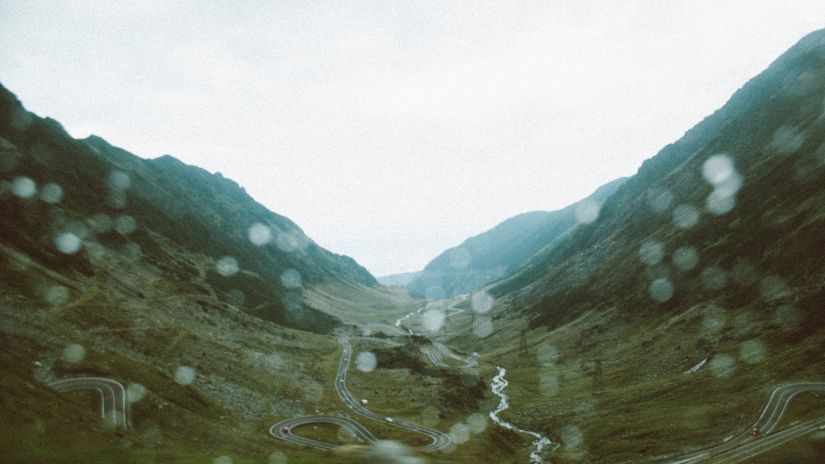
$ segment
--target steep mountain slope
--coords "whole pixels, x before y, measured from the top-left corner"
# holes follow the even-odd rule
[[[302,304],[301,291],[317,286],[337,284],[360,287],[366,291],[377,285],[375,279],[352,259],[331,253],[315,244],[293,222],[262,207],[233,181],[184,164],[169,155],[151,160],[143,160],[94,136],[82,141],[70,138],[57,122],[29,114],[11,93],[0,87],[0,136],[3,140],[3,196],[0,234],[6,244],[28,253],[42,265],[93,275],[93,257],[103,249],[115,250],[150,263],[167,277],[176,280],[188,292],[214,295],[254,315],[283,324],[318,331],[327,331],[337,324],[333,318]]]
[[[525,213],[506,220],[488,231],[470,238],[458,246],[447,250],[435,258],[407,284],[408,289],[432,299],[447,298],[470,292],[494,281],[518,271],[530,257],[550,244],[577,224],[577,211],[581,214],[585,208],[597,208],[624,183],[625,179],[618,179],[601,187],[588,197],[561,210],[549,212],[539,211]]]
[[[401,273],[382,276],[377,277],[377,279],[382,285],[395,286],[405,286],[409,284],[420,272],[404,272],[406,273]]]
[[[553,247],[532,257],[522,271],[486,289],[496,302],[489,312],[457,311],[449,315],[441,340],[507,368],[511,398],[510,420],[518,425],[543,433],[561,444],[553,458],[573,462],[639,462],[656,455],[678,455],[723,442],[728,437],[748,432],[775,385],[801,381],[822,382],[825,357],[825,259],[825,68],[825,29],[806,36],[732,96],[726,104],[648,161],[605,202],[597,220],[560,238]],[[816,434],[787,444],[753,463],[823,462],[825,447]],[[799,421],[825,417],[821,394],[806,394],[794,399],[777,431]]]

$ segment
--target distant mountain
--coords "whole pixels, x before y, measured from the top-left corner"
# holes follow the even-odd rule
[[[94,276],[101,263],[100,257],[109,252],[129,255],[155,267],[158,273],[181,286],[181,291],[213,295],[252,314],[284,325],[318,331],[328,331],[338,323],[335,319],[306,305],[302,293],[308,288],[338,284],[366,290],[378,286],[372,275],[350,258],[327,251],[310,240],[294,222],[261,206],[232,180],[183,163],[169,155],[150,160],[142,159],[95,136],[82,140],[72,139],[56,121],[30,114],[12,94],[0,86],[0,135],[2,158],[3,200],[0,204],[0,235],[5,243],[26,254],[48,268]]]
[[[404,273],[400,273],[377,277],[378,282],[383,285],[392,286],[405,286],[409,284],[420,272],[406,272]]]
[[[766,310],[790,303],[806,322],[799,330],[818,330],[825,322],[821,307],[825,292],[825,262],[820,251],[825,250],[825,81],[825,30],[811,33],[735,93],[725,105],[642,165],[638,172],[607,199],[596,221],[560,238],[552,248],[531,258],[521,271],[491,288],[499,299],[510,300],[528,316],[534,326],[556,326],[587,311],[620,307],[628,316],[684,310],[701,302],[711,301],[730,309],[753,305]]]
[[[560,210],[551,212],[539,211],[524,213],[506,220],[488,231],[465,240],[461,245],[447,250],[434,259],[406,285],[415,293],[434,299],[446,298],[470,292],[515,272],[536,253],[547,247],[577,224],[577,211],[580,217],[588,209],[597,210],[627,179],[621,178],[602,186],[587,198]]]

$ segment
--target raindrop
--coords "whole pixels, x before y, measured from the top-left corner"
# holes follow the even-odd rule
[[[115,170],[110,172],[107,181],[108,181],[108,185],[112,190],[119,191],[123,191],[130,187],[131,181],[130,176],[125,171]]]
[[[236,307],[241,307],[245,304],[246,298],[245,293],[238,289],[231,289],[227,294],[227,299],[229,303]]]
[[[261,223],[254,223],[248,230],[248,237],[250,241],[256,246],[262,246],[268,243],[272,240],[272,232],[269,227]]]
[[[187,385],[191,384],[194,380],[196,376],[196,371],[194,368],[186,366],[178,366],[175,372],[174,377],[174,381],[181,385]]]
[[[18,197],[26,199],[33,197],[37,191],[36,184],[30,177],[20,176],[12,180],[10,187],[12,194]]]
[[[699,220],[699,212],[695,207],[683,204],[676,207],[673,213],[673,221],[676,226],[681,229],[689,229],[695,226]]]
[[[135,262],[139,260],[142,256],[142,250],[140,246],[136,243],[128,243],[121,248],[121,253],[127,260]]]
[[[544,369],[540,377],[539,389],[542,395],[547,396],[554,396],[558,394],[559,390],[559,380],[557,375],[554,371],[549,369]]]
[[[280,281],[283,286],[288,289],[294,289],[301,286],[302,282],[302,278],[300,273],[295,269],[291,268],[284,271],[280,276]]]
[[[774,275],[764,277],[760,283],[760,292],[762,299],[768,302],[774,301],[789,295],[789,290],[783,279]]]
[[[485,291],[473,293],[471,297],[471,307],[475,312],[480,314],[487,313],[492,307],[494,303],[494,298],[490,294]]]
[[[275,244],[282,252],[291,252],[305,248],[309,243],[309,239],[299,232],[295,231],[291,232],[286,232],[278,231],[275,235]]]
[[[483,432],[486,428],[487,424],[487,419],[484,415],[477,413],[472,413],[467,419],[467,425],[471,433],[475,434],[479,434]]]
[[[442,310],[438,309],[429,309],[423,313],[422,318],[422,323],[425,329],[430,332],[436,332],[440,330],[443,326],[445,322],[446,318],[445,314]]]
[[[708,364],[711,371],[712,375],[718,378],[728,378],[734,373],[736,365],[737,364],[733,356],[721,354],[723,355],[717,355],[712,358]]]
[[[488,317],[478,317],[473,321],[472,328],[473,334],[477,337],[481,338],[485,338],[490,335],[493,331],[493,325],[492,320]]]
[[[453,441],[458,444],[462,444],[468,441],[470,436],[470,431],[466,424],[458,423],[460,424],[455,424],[449,429],[449,434]]]
[[[717,332],[723,328],[726,322],[727,316],[726,311],[722,308],[713,306],[707,309],[703,315],[703,319],[702,324],[705,329],[712,332]]]
[[[736,206],[736,199],[734,195],[727,195],[718,189],[711,192],[706,199],[705,208],[706,206],[707,211],[715,215],[723,215],[731,211]]]
[[[65,362],[72,363],[78,363],[84,360],[86,355],[86,351],[84,347],[78,344],[68,344],[64,349],[62,354],[62,358]]]
[[[54,245],[59,251],[65,254],[73,254],[79,251],[82,244],[81,238],[71,232],[64,232],[57,235],[54,239]]]
[[[465,269],[470,265],[472,257],[469,251],[463,247],[461,248],[457,248],[449,251],[449,264],[451,268],[456,269]]]
[[[764,344],[758,339],[754,339],[743,342],[740,346],[740,359],[749,364],[756,364],[762,362],[765,358],[767,349]]]
[[[600,213],[601,205],[597,202],[590,200],[585,200],[576,204],[574,214],[575,212],[576,221],[581,224],[590,224],[597,220]]]
[[[665,189],[660,187],[655,187],[647,192],[647,200],[648,204],[656,214],[664,214],[670,207],[674,198],[672,193]]]
[[[673,264],[679,269],[683,271],[688,271],[696,267],[699,261],[699,255],[696,249],[691,246],[682,246],[675,251],[672,257]]]
[[[731,270],[731,277],[738,284],[747,286],[756,283],[758,280],[758,271],[748,260],[738,260]]]
[[[50,182],[46,184],[41,188],[40,195],[40,199],[46,203],[50,204],[54,204],[58,203],[62,200],[63,196],[63,190],[58,184]]]
[[[795,128],[787,126],[782,126],[774,132],[771,142],[771,146],[778,154],[787,155],[797,152],[801,148],[807,138],[802,132]]]
[[[773,316],[773,320],[775,324],[785,331],[794,331],[801,323],[802,319],[798,311],[793,306],[787,305],[782,305],[776,309]]]
[[[645,265],[650,266],[656,265],[663,259],[665,254],[664,250],[664,246],[660,241],[650,240],[642,244],[639,250],[640,259]]]
[[[216,264],[216,269],[219,274],[224,277],[229,277],[235,274],[239,271],[239,266],[237,261],[234,257],[226,256],[219,259]]]
[[[126,391],[127,399],[129,403],[134,403],[138,402],[143,399],[145,395],[147,390],[143,385],[136,383],[131,383],[127,386]]]
[[[288,464],[288,458],[283,452],[277,451],[271,454],[268,458],[268,464]]]
[[[537,357],[541,365],[546,366],[554,366],[560,357],[560,355],[556,347],[551,345],[543,344],[537,351]]]
[[[355,363],[357,369],[363,372],[372,372],[377,366],[377,359],[374,353],[370,352],[360,352],[356,357]]]
[[[726,153],[720,153],[710,157],[703,163],[702,170],[702,174],[704,179],[713,186],[717,186],[723,183],[736,174],[736,169],[735,169],[732,157]]]
[[[213,460],[213,464],[232,464],[233,462],[232,458],[224,455],[216,458]]]
[[[52,305],[62,305],[69,301],[70,295],[69,289],[61,285],[53,285],[46,290],[44,297],[47,302]]]
[[[674,294],[674,287],[670,280],[666,276],[653,281],[648,289],[650,296],[657,302],[662,303],[671,299]]]
[[[577,425],[566,425],[561,432],[561,440],[565,447],[571,450],[580,450],[584,442],[583,434]]]
[[[717,266],[707,266],[702,272],[700,277],[705,288],[709,290],[719,290],[725,287],[727,279],[726,278],[726,272]]]
[[[93,231],[97,233],[103,233],[107,232],[112,229],[112,220],[107,214],[103,213],[98,213],[87,219],[86,222]]]
[[[114,229],[119,233],[123,235],[128,235],[132,233],[136,228],[136,222],[134,218],[128,215],[123,215],[115,219],[114,224]]]

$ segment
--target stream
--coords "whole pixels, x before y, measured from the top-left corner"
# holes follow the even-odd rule
[[[500,418],[498,414],[509,408],[509,401],[507,396],[503,391],[508,386],[509,382],[505,379],[506,369],[498,366],[497,365],[498,373],[492,380],[491,387],[492,392],[500,398],[500,402],[496,409],[489,414],[492,421],[505,428],[513,431],[528,434],[536,439],[533,443],[533,448],[530,454],[531,463],[540,464],[544,462],[541,456],[541,451],[549,445],[557,445],[548,438],[536,432],[522,429]]]

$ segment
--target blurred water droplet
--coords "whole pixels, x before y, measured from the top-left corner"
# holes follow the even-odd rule
[[[542,369],[540,376],[539,390],[542,395],[547,396],[556,396],[559,392],[559,379],[554,369]]]
[[[758,271],[747,259],[739,259],[731,270],[731,277],[738,284],[746,286],[754,284],[759,280]]]
[[[232,464],[233,462],[232,458],[224,455],[216,458],[213,460],[213,464]]]
[[[471,297],[471,307],[475,312],[480,314],[487,313],[492,307],[494,303],[494,297],[485,291],[473,293]]]
[[[44,297],[47,302],[51,305],[57,306],[65,304],[69,300],[70,296],[69,289],[61,285],[53,285],[48,288],[45,293]]]
[[[651,297],[654,301],[661,303],[668,301],[673,297],[675,289],[671,281],[668,278],[664,277],[654,280],[651,284],[648,290]]]
[[[551,345],[543,344],[537,349],[537,356],[539,363],[543,366],[554,366],[560,357],[560,355],[557,348]]]
[[[46,203],[50,204],[54,204],[58,203],[62,200],[63,196],[63,190],[58,184],[50,182],[46,184],[41,188],[40,195],[40,199]]]
[[[462,444],[468,441],[470,436],[470,429],[464,424],[460,423],[458,424],[454,424],[450,429],[448,433],[452,439],[456,444]]]
[[[65,254],[73,254],[79,251],[82,244],[80,237],[70,232],[63,232],[54,237],[54,246],[61,252]]]
[[[806,140],[806,136],[796,128],[788,126],[782,126],[774,132],[771,142],[771,146],[778,154],[785,155],[793,154],[799,150]]]
[[[303,249],[308,246],[310,240],[299,232],[295,231],[288,232],[282,231],[276,231],[275,236],[275,244],[282,252],[291,252]]]
[[[68,344],[64,349],[62,354],[62,358],[65,362],[72,363],[78,363],[84,360],[86,355],[86,351],[84,347],[78,344]]]
[[[370,352],[360,352],[356,357],[355,363],[357,369],[363,372],[372,372],[377,366],[377,359],[374,353]]]
[[[268,458],[268,464],[288,464],[288,458],[283,452],[277,451],[271,454]]]
[[[12,180],[10,187],[12,194],[20,198],[28,199],[34,196],[37,191],[36,184],[30,177],[20,176]]]
[[[239,265],[237,261],[234,257],[226,256],[219,259],[216,264],[216,270],[221,276],[225,277],[229,277],[235,274],[239,271]]]
[[[709,157],[703,164],[702,169],[703,178],[709,183],[714,186],[722,184],[736,173],[736,170],[734,166],[733,158],[727,153],[721,153]]]
[[[705,288],[711,290],[719,290],[725,287],[727,280],[725,271],[717,266],[708,266],[701,273],[700,277]]]
[[[132,233],[136,228],[136,223],[135,219],[131,216],[127,215],[122,215],[115,219],[114,224],[114,229],[119,233],[123,235],[128,235]]]
[[[449,266],[454,269],[464,269],[468,267],[471,263],[472,257],[469,251],[463,247],[459,247],[448,251]]]
[[[300,287],[302,283],[302,278],[300,273],[295,269],[291,268],[284,271],[280,276],[280,281],[283,286],[288,289],[294,289]]]
[[[256,246],[262,246],[268,243],[272,240],[272,232],[269,227],[261,223],[254,223],[248,230],[248,237],[251,243],[252,243]]]
[[[196,376],[196,371],[194,368],[187,366],[178,366],[175,372],[174,377],[175,382],[181,385],[189,385],[195,380]]]
[[[589,224],[594,222],[598,219],[601,209],[601,205],[597,202],[590,200],[584,200],[576,205],[574,213],[575,213],[576,221],[581,224]]]
[[[665,189],[660,187],[655,187],[647,192],[647,200],[648,204],[656,214],[663,214],[670,208],[674,198],[672,193]]]
[[[103,233],[107,232],[112,229],[112,220],[107,214],[103,213],[99,213],[94,215],[86,220],[87,225],[96,233]]]
[[[740,346],[740,359],[749,364],[754,364],[762,362],[765,359],[767,350],[764,344],[758,339],[744,341]]]
[[[570,450],[580,450],[584,442],[584,437],[580,428],[574,425],[566,425],[561,432],[560,437],[564,447]]]
[[[131,183],[131,180],[129,174],[123,171],[118,170],[114,170],[109,173],[107,180],[108,185],[110,189],[118,191],[122,191],[128,189]]]
[[[446,318],[445,314],[442,310],[438,309],[429,309],[423,313],[422,318],[422,324],[427,332],[436,332],[440,330],[443,326],[445,322]]]
[[[802,318],[800,314],[793,306],[787,305],[782,305],[775,310],[773,318],[774,323],[787,333],[798,328],[802,321]]]
[[[764,278],[760,283],[760,294],[763,300],[767,302],[772,302],[784,297],[789,296],[790,292],[784,280],[776,275],[771,275]]]
[[[672,260],[674,266],[683,271],[688,271],[696,267],[699,261],[699,255],[697,251],[694,247],[685,245],[679,248],[673,253]]]
[[[484,415],[477,413],[472,413],[467,419],[467,425],[471,433],[475,434],[479,434],[483,432],[486,428],[487,424],[487,419]]]
[[[712,375],[718,378],[727,378],[734,374],[736,366],[736,360],[730,355],[721,354],[713,357],[708,364],[711,371]]]
[[[665,255],[665,251],[663,243],[655,240],[649,240],[642,244],[639,250],[640,261],[647,266],[652,266],[661,262]]]
[[[715,190],[706,198],[706,202],[705,206],[707,211],[715,215],[723,215],[733,210],[736,205],[736,197],[733,195],[725,195],[719,190]]]
[[[676,207],[673,213],[673,221],[676,226],[681,229],[689,229],[695,226],[699,221],[700,216],[698,211],[694,206],[683,204]]]
[[[722,308],[713,306],[708,308],[704,311],[702,324],[703,328],[711,332],[719,332],[724,326],[727,319],[727,312]]]
[[[129,403],[134,403],[138,402],[143,399],[146,393],[146,389],[143,385],[136,383],[131,383],[127,386],[126,391],[127,399]]]
[[[492,320],[488,317],[484,316],[478,316],[473,322],[472,327],[472,331],[475,336],[481,338],[485,338],[491,334],[494,329]]]

